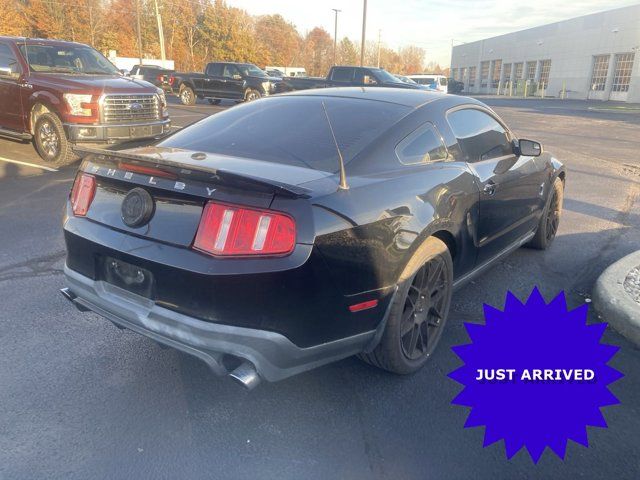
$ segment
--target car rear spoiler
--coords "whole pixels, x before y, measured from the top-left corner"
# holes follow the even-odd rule
[[[184,165],[178,162],[160,158],[123,152],[93,148],[82,146],[75,146],[72,150],[84,160],[112,164],[117,166],[124,160],[130,164],[158,168],[174,175],[178,178],[184,178],[187,174],[190,179],[227,185],[239,188],[246,188],[293,198],[309,198],[311,190],[298,186],[244,174],[240,174],[220,169],[203,166]]]

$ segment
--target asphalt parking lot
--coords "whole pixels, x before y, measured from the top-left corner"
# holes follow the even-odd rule
[[[603,341],[622,347],[610,364],[626,375],[610,387],[622,404],[603,409],[609,429],[589,428],[589,449],[570,442],[564,462],[547,451],[535,468],[524,449],[507,461],[502,441],[482,449],[483,429],[463,429],[467,409],[449,404],[462,387],[445,376],[460,364],[449,347],[467,342],[463,321],[482,321],[482,303],[502,307],[507,289],[524,299],[537,284],[548,300],[563,289],[572,308],[590,300],[592,286],[604,267],[640,247],[640,110],[623,110],[583,101],[486,99],[520,136],[538,140],[568,166],[565,208],[556,242],[545,252],[522,249],[455,294],[447,329],[430,365],[411,377],[389,375],[351,358],[275,384],[264,384],[248,393],[226,378],[215,378],[201,362],[127,331],[121,331],[93,313],[80,314],[59,293],[65,254],[60,225],[61,209],[75,171],[72,167],[54,171],[0,160],[0,367],[0,479],[63,478],[293,478],[327,479],[524,478],[640,478],[640,351],[609,328]],[[191,107],[171,104],[171,113],[175,126],[184,126],[221,109],[204,103]],[[31,146],[0,139],[0,157],[25,163],[41,164]],[[590,321],[599,321],[592,311]]]

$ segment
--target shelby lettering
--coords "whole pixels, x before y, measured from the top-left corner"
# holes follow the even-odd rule
[[[477,369],[475,380],[480,381],[512,381],[516,380],[527,381],[592,381],[595,377],[594,371],[590,369],[525,369],[521,371],[514,369]]]

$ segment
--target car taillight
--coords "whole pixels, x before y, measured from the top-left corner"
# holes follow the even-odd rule
[[[158,75],[157,77],[157,81],[162,83],[163,82],[165,81],[163,75]]]
[[[173,86],[174,85],[175,77],[171,76],[168,77],[168,82],[170,86]]]
[[[209,202],[205,205],[194,243],[194,248],[209,254],[223,256],[285,255],[291,253],[295,246],[296,232],[294,220],[287,215],[278,212],[254,209],[230,205]]]
[[[71,194],[71,204],[74,215],[79,216],[85,216],[87,213],[95,194],[96,188],[96,181],[94,176],[85,173],[81,173],[76,177]]]

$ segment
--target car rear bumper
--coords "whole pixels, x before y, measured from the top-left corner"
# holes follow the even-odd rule
[[[115,142],[139,139],[160,137],[169,133],[171,129],[171,124],[170,119],[143,123],[117,125],[116,124],[96,125],[68,124],[64,125],[68,139],[72,142],[76,143],[87,142],[91,143],[102,142]]]
[[[177,349],[201,359],[208,364],[217,375],[229,374],[225,365],[225,354],[250,362],[256,369],[260,377],[268,381],[277,381],[313,368],[374,348],[381,335],[389,308],[377,329],[306,348],[300,348],[280,333],[203,321],[159,306],[152,301],[102,281],[95,281],[65,266],[64,272],[67,287],[61,292],[81,310],[91,310],[101,315],[120,327],[127,328],[163,344]]]

